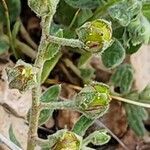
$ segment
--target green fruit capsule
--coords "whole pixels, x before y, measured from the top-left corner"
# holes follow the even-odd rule
[[[80,93],[78,94],[76,100],[77,98],[77,106],[78,106],[80,111],[86,115],[87,117],[92,118],[97,118],[103,115],[107,111],[109,107],[109,103],[111,99],[110,98],[109,91],[109,87],[107,85],[100,83],[95,82],[91,84],[82,89]]]
[[[66,131],[68,132],[63,132],[65,133],[61,136],[53,147],[52,150],[80,150],[81,146],[81,137],[80,137],[74,133],[70,131]]]
[[[36,74],[32,66],[31,65],[24,62],[20,60],[19,60],[14,68],[7,68],[6,72],[7,72],[8,79],[9,83],[9,88],[13,89],[17,89],[21,92],[22,92],[26,91],[30,89],[35,85],[36,81]]]
[[[79,38],[79,40],[80,40],[87,46],[86,50],[92,52],[100,52],[107,48],[110,44],[112,37],[112,32],[111,23],[105,20],[101,19],[96,19],[98,20],[93,20],[95,21],[85,23],[85,24],[76,30],[77,34]]]

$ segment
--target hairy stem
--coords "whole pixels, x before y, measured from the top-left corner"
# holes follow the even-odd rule
[[[13,39],[10,27],[10,23],[9,12],[7,5],[5,1],[6,0],[1,0],[2,2],[2,4],[4,8],[6,19],[7,30],[9,38],[10,44],[10,46],[13,52],[16,59],[18,58],[18,56],[14,46]]]
[[[74,101],[72,100],[73,101],[69,100],[70,101],[66,100],[68,101],[55,102],[47,103],[41,103],[41,109],[52,109],[50,108],[57,109],[71,109],[72,111],[72,109],[76,110],[77,108]]]
[[[82,42],[77,39],[71,39],[61,38],[53,36],[49,36],[48,35],[47,40],[53,43],[62,45],[63,46],[68,46],[76,48],[85,49],[86,49],[86,47],[83,42]]]
[[[40,43],[38,50],[38,52],[34,65],[35,68],[39,69],[37,73],[36,72],[36,77],[37,83],[33,89],[32,90],[32,105],[30,117],[29,129],[28,133],[28,137],[27,150],[34,150],[36,145],[37,132],[38,126],[38,121],[40,113],[40,105],[41,87],[41,78],[43,67],[45,61],[43,57],[44,57],[44,53],[45,45],[46,36],[48,36],[49,35],[50,27],[52,20],[53,16],[55,13],[57,5],[59,1],[59,0],[55,1],[51,1],[51,6],[53,6],[51,12],[47,16],[43,16],[42,19],[41,23],[42,27],[42,35]]]

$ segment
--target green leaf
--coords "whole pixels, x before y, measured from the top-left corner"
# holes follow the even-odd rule
[[[77,22],[78,20],[78,26],[81,26],[84,22],[85,24],[86,20],[88,20],[91,16],[92,18],[93,12],[90,10],[92,9],[82,9],[78,15]]]
[[[105,50],[104,51],[102,54],[102,61],[104,65],[108,68],[113,68],[121,64],[123,61],[125,57],[125,50],[120,42],[116,39],[110,47],[109,47]]]
[[[15,21],[20,14],[21,10],[21,5],[20,0],[4,0],[6,1],[9,12],[10,17],[10,21],[11,23]],[[4,20],[2,20],[6,25],[6,18],[4,8],[2,5],[2,1],[0,4],[0,18]]]
[[[80,69],[82,80],[83,78],[84,83],[89,83],[94,76],[94,74],[95,70],[91,67],[86,67],[88,68],[82,68]]]
[[[111,81],[112,83],[115,87],[119,87],[120,88],[120,92],[124,94],[129,92],[131,88],[133,81],[133,77],[134,71],[132,67],[130,66],[132,65],[127,64],[123,64],[119,66],[111,77]]]
[[[108,143],[111,138],[110,135],[108,135],[106,130],[99,130],[101,131],[96,131],[92,133],[87,137],[83,140],[83,144],[85,145],[89,145],[87,144],[91,143],[95,145],[103,145],[107,143]]]
[[[142,9],[144,15],[150,22],[150,1],[149,3],[148,1],[144,3]]]
[[[150,39],[150,23],[147,19],[147,18],[142,15],[141,15],[136,18],[137,19],[132,20],[127,28],[127,29],[129,36],[128,38],[131,39],[131,42],[133,45],[134,46],[138,45],[142,43],[148,44],[148,43]]]
[[[45,79],[46,80],[50,73],[58,62],[62,55],[62,54],[60,51],[57,55],[49,60],[47,60],[44,64],[42,73],[41,78],[41,83],[44,83]]]
[[[28,0],[28,4],[33,11],[39,16],[41,17],[42,16],[46,16],[51,13],[55,13],[53,12],[56,8],[54,7],[56,7],[59,1],[60,0],[56,0],[51,2],[51,0],[37,0],[39,1],[35,0]]]
[[[76,123],[73,128],[72,131],[73,132],[81,136],[83,136],[88,128],[94,123],[94,119],[88,118],[86,116],[82,115]]]
[[[137,1],[133,1],[135,2],[131,1],[130,2],[128,1],[122,1],[118,3],[116,3],[116,5],[111,6],[108,11],[109,13],[109,14],[112,18],[113,19],[119,22],[121,26],[128,26],[132,18],[136,16],[141,13],[142,3],[143,2]]]
[[[19,147],[21,148],[21,145],[15,136],[14,132],[13,131],[12,125],[10,125],[9,132],[9,137],[11,141]]]
[[[150,102],[150,84],[146,86],[140,93],[140,98],[141,100],[145,100],[149,102]]]
[[[45,63],[44,62],[41,78],[41,83],[44,83],[45,79],[46,80],[50,73],[53,69],[59,60],[62,55],[62,53],[60,51],[61,45],[56,44],[52,43],[51,43],[47,45],[44,53],[44,57]],[[63,37],[63,33],[62,29],[59,29],[55,34],[55,36],[59,37]]]
[[[145,129],[143,121],[147,119],[148,117],[148,115],[145,109],[145,108],[138,106],[134,107],[136,106],[129,104],[125,104],[125,107],[128,121],[129,125],[138,136],[144,136],[146,132],[146,129]],[[139,94],[135,92],[133,92],[126,96],[126,98],[128,98],[135,101],[139,101]]]
[[[52,86],[45,91],[42,95],[40,99],[40,101],[46,103],[54,101],[57,101],[60,94],[61,89],[60,85],[56,85]],[[45,109],[47,110],[42,110],[40,113],[39,121],[39,125],[41,125],[45,123],[51,116],[52,118],[53,111],[55,110],[51,110]]]
[[[85,67],[87,63],[92,56],[92,53],[88,52],[84,52],[86,53],[83,53],[79,59],[78,63],[78,67],[81,68],[83,67],[84,69],[84,65]]]
[[[1,39],[0,42],[0,55],[4,53],[8,50],[10,46],[9,43],[4,40]]]
[[[138,51],[142,45],[143,44],[140,44],[135,46],[134,47],[131,43],[129,48],[126,48],[126,53],[128,54],[132,54]]]
[[[100,5],[100,0],[93,0],[95,1],[91,0],[65,0],[65,2],[74,8],[79,8],[84,9],[88,8],[92,9],[95,8]]]

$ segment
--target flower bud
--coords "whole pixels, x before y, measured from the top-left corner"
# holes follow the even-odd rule
[[[96,19],[98,20],[93,20],[95,21],[85,23],[85,24],[76,30],[77,34],[79,38],[79,40],[80,40],[87,46],[86,50],[92,52],[100,52],[108,47],[111,41],[112,36],[112,32],[111,23],[105,20],[101,19]]]
[[[90,85],[89,85],[82,89],[80,93],[78,94],[76,98],[77,100],[77,106],[78,106],[80,111],[86,115],[88,117],[92,118],[96,118],[101,116],[108,110],[109,106],[110,98],[109,91],[109,87],[107,85],[100,83],[95,82]]]
[[[81,140],[83,139],[74,133],[70,131],[65,131],[67,132],[64,132],[62,136],[61,136],[53,147],[52,150],[80,150],[81,146]]]
[[[20,60],[19,60],[15,66],[13,67],[15,68],[7,68],[6,70],[8,78],[9,86],[12,89],[17,89],[21,92],[31,89],[35,84],[36,82],[36,74],[32,66],[31,65],[24,62]]]

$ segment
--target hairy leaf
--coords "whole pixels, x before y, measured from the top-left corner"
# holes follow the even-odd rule
[[[91,143],[95,145],[103,145],[109,142],[110,138],[111,138],[110,135],[108,135],[106,130],[99,130],[101,131],[96,131],[92,133],[87,137],[83,140],[83,142],[86,146],[88,143]]]
[[[33,11],[39,16],[42,17],[40,16],[45,16],[51,13],[54,13],[54,9],[55,10],[57,5],[59,1],[60,0],[51,1],[53,0],[37,0],[39,1],[35,0],[28,0],[28,4]]]
[[[86,20],[90,18],[90,16],[91,18],[93,14],[91,10],[89,9],[82,9],[79,14],[77,20],[78,18],[77,22],[78,20],[78,26],[81,26],[84,22],[85,24]]]
[[[43,68],[41,78],[41,83],[44,83],[45,79],[46,80],[50,73],[53,69],[59,60],[61,56],[62,55],[60,51],[61,45],[56,44],[52,43],[48,44],[47,44],[44,54],[44,58],[45,62]],[[61,29],[59,30],[55,33],[55,36],[62,37],[63,37],[63,32]]]
[[[82,8],[86,9],[84,8],[91,8],[89,9],[95,8],[100,4],[100,0],[93,0],[95,1],[91,0],[65,0],[65,2],[74,8],[79,8],[84,9]]]
[[[121,64],[123,61],[125,57],[125,50],[121,44],[118,40],[115,40],[112,45],[105,50],[104,51],[102,54],[102,61],[104,65],[108,68],[113,68]]]
[[[125,107],[128,121],[129,125],[137,135],[142,136],[144,136],[145,132],[146,134],[146,129],[145,129],[143,121],[147,119],[148,115],[145,109],[145,108],[138,106],[134,107],[136,106],[129,104],[125,104]],[[126,96],[126,98],[128,98],[132,100],[139,101],[139,94],[135,92],[133,92]]]
[[[128,26],[133,17],[137,16],[141,11],[142,6],[142,2],[138,1],[139,0],[132,2],[134,1],[129,1],[131,2],[124,0],[126,1],[124,1],[117,3],[109,8],[108,13],[109,11],[109,14],[112,18],[120,23],[120,25],[124,26]]]
[[[88,128],[93,124],[94,120],[95,119],[87,118],[86,116],[82,115],[79,119],[74,126],[72,130],[73,132],[81,136],[83,136]]]
[[[15,136],[14,132],[13,131],[12,125],[10,125],[9,132],[9,137],[11,141],[19,147],[21,148],[21,145]]]
[[[40,101],[46,103],[54,101],[57,101],[60,94],[61,87],[59,86],[61,85],[55,85],[53,86],[52,86],[45,91],[42,95],[40,99]],[[51,116],[52,118],[53,111],[55,110],[50,109],[52,110],[45,109],[47,110],[42,110],[40,113],[39,121],[39,125],[41,125],[45,123]]]
[[[135,19],[131,21],[127,28],[127,29],[129,36],[128,38],[131,39],[131,42],[133,45],[134,46],[138,45],[142,43],[148,44],[148,43],[150,39],[150,24],[148,20],[142,15],[141,15]]]
[[[123,64],[119,66],[114,73],[111,78],[111,80],[112,84],[116,87],[119,87],[120,88],[120,92],[123,93],[128,93],[130,91],[133,81],[133,74],[134,72],[132,67],[128,64]]]

